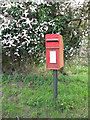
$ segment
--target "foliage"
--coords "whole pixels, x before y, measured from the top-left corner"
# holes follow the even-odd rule
[[[84,35],[85,36],[86,35],[88,26],[87,20],[88,8],[88,2],[86,2],[81,6],[74,7],[70,5],[72,4],[68,2],[56,3],[44,3],[38,4],[30,2],[25,2],[23,3],[10,3],[7,5],[3,4],[2,7],[2,14],[4,15],[3,20],[1,32],[1,36],[3,47],[3,54],[5,54],[11,57],[13,61],[25,61],[28,57],[30,58],[30,62],[34,61],[35,63],[42,62],[45,60],[45,55],[44,57],[45,49],[45,35],[48,34],[56,34],[58,33],[62,35],[64,40],[64,55],[65,59],[70,59],[76,52],[81,45],[81,43]]]
[[[88,116],[88,75],[87,77],[88,72],[87,67],[84,66],[84,68],[83,68],[83,65],[77,73],[66,75],[64,76],[59,73],[58,74],[58,95],[56,101],[53,101],[53,80],[52,73],[53,72],[49,71],[50,73],[38,74],[34,73],[35,74],[30,74],[26,76],[24,75],[20,76],[16,73],[12,76],[5,74],[3,74],[2,79],[2,94],[3,92],[2,99],[2,113],[3,117],[12,118],[20,117],[25,118],[87,118]],[[70,73],[70,71],[68,68],[68,72]],[[85,70],[87,71],[83,71],[83,69],[87,69]],[[73,66],[72,69],[74,69]]]

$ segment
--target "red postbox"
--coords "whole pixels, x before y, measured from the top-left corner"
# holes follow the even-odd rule
[[[62,35],[56,34],[46,34],[45,38],[46,48],[46,67],[47,69],[58,70],[62,67],[64,66],[63,53],[63,40]]]

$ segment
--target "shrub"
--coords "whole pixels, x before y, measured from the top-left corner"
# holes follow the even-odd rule
[[[29,61],[32,62],[34,61],[36,63],[43,62],[45,59],[44,52],[45,54],[45,35],[48,34],[58,34],[56,33],[62,34],[64,41],[64,55],[65,59],[69,59],[74,55],[75,55],[81,45],[82,40],[84,35],[86,35],[88,26],[87,20],[88,20],[87,16],[88,12],[88,2],[85,3],[81,6],[73,8],[69,2],[55,3],[51,3],[51,2],[46,4],[42,3],[41,4],[31,3],[33,2],[16,3],[12,2],[14,3],[9,3],[8,5],[4,4],[3,3],[1,7],[2,9],[2,15],[4,15],[3,20],[4,20],[1,26],[2,26],[1,33],[1,37],[3,48],[3,55],[7,55],[12,58],[12,61],[25,61],[29,56]]]

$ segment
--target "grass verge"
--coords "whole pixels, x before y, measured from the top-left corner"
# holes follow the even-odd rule
[[[79,69],[80,72],[77,75],[77,73],[66,75],[64,75],[64,76],[59,73],[58,74],[58,95],[56,100],[54,102],[53,97],[53,78],[52,71],[50,71],[44,74],[30,74],[26,76],[24,75],[21,76],[16,73],[15,73],[13,77],[9,75],[3,74],[2,81],[2,116],[5,118],[14,118],[18,116],[18,117],[27,118],[88,118],[88,83],[87,68],[84,67],[85,70],[84,71]],[[81,69],[83,69],[82,66]]]

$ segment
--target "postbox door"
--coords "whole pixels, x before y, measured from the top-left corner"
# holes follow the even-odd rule
[[[46,61],[47,69],[59,69],[60,67],[60,55],[59,48],[48,48],[46,51]]]

